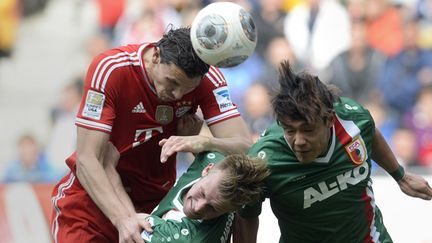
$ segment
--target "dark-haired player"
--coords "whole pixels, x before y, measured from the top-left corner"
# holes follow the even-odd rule
[[[278,220],[281,233],[280,242],[299,242],[303,243],[322,242],[350,242],[392,242],[390,237],[383,223],[383,219],[379,209],[375,204],[371,178],[371,158],[375,161],[395,179],[405,194],[431,201],[432,189],[423,178],[404,171],[398,162],[381,134],[376,128],[370,113],[359,104],[348,98],[339,97],[334,86],[327,86],[316,77],[306,73],[294,74],[288,62],[282,62],[279,79],[281,88],[273,100],[273,109],[278,123],[270,127],[250,150],[248,154],[267,159],[271,174],[266,180],[267,193],[273,211]],[[246,208],[241,212],[244,217],[238,221],[238,231],[244,230],[242,236],[237,234],[235,242],[256,242],[257,219],[260,209],[260,204],[253,207]]]
[[[142,212],[150,213],[173,185],[176,178],[175,156],[172,156],[180,145],[182,150],[197,152],[208,150],[228,153],[245,151],[250,143],[250,135],[234,104],[230,101],[226,82],[221,72],[214,67],[210,67],[198,58],[192,48],[189,28],[170,29],[158,43],[147,43],[140,45],[128,45],[109,50],[97,56],[90,65],[86,77],[83,97],[76,121],[78,127],[76,152],[66,162],[72,171],[55,186],[52,196],[53,209],[52,224],[52,234],[55,242],[143,242],[139,232],[149,225],[136,215]],[[194,121],[193,115],[199,105],[214,138],[199,136],[169,137],[173,135],[191,135],[191,133],[177,128],[179,121],[185,118],[189,123]],[[104,148],[109,140],[121,154],[115,176],[107,176],[101,158]],[[171,144],[175,139],[177,146]]]

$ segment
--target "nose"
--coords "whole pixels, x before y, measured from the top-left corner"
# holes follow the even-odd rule
[[[300,146],[300,147],[305,145],[306,144],[306,140],[304,135],[301,133],[296,133],[294,143],[295,146]]]
[[[201,214],[202,211],[203,213],[206,207],[206,203],[205,200],[199,199],[195,201],[194,209],[196,214]]]
[[[185,93],[182,89],[176,89],[178,90],[174,90],[172,93],[174,97],[176,100],[180,100],[183,96]]]

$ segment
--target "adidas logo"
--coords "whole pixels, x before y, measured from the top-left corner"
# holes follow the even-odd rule
[[[146,111],[144,107],[142,102],[141,102],[133,108],[132,113],[145,113]]]

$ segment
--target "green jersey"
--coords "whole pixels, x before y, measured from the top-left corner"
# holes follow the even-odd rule
[[[194,243],[224,243],[228,241],[231,232],[231,228],[234,218],[234,213],[225,214],[217,218],[210,220],[196,220],[187,218],[183,212],[183,205],[182,198],[192,185],[198,181],[204,168],[210,163],[216,163],[224,158],[222,154],[216,153],[200,153],[196,158],[189,168],[179,179],[174,186],[163,199],[158,206],[147,219],[150,223],[154,231],[150,234],[143,232],[142,236],[145,242],[154,243],[165,242],[163,243],[172,242],[179,243],[183,242]]]
[[[310,164],[303,164],[299,162],[286,140],[282,128],[274,124],[262,134],[259,140],[249,151],[249,155],[261,157],[267,160],[271,174],[266,181],[266,195],[270,200],[271,207],[278,220],[281,232],[280,242],[342,242],[346,243],[357,242],[392,242],[383,224],[381,213],[375,204],[370,175],[371,171],[371,149],[375,126],[370,113],[360,105],[349,99],[344,98],[334,105],[337,118],[333,127],[327,152]],[[252,207],[245,207],[241,213],[244,217],[257,216],[261,210],[261,203]]]

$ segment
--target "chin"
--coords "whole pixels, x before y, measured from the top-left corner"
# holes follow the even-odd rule
[[[298,157],[299,162],[303,164],[308,164],[312,163],[315,159],[316,158],[308,158],[302,157]]]

